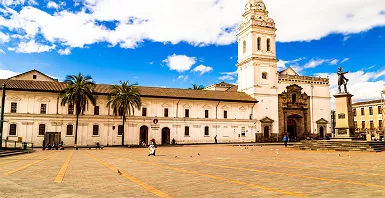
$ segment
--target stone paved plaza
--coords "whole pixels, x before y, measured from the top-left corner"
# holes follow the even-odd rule
[[[0,159],[0,197],[152,197],[284,197],[297,196],[320,197],[385,197],[385,153],[335,152],[300,151],[280,146],[268,146],[236,147],[228,145],[210,145],[201,146],[158,147],[156,157],[147,157],[147,149],[107,148],[103,150],[90,150],[38,151],[29,155],[17,156]]]

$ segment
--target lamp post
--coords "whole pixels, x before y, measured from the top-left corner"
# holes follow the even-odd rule
[[[2,86],[2,101],[1,108],[0,123],[0,148],[2,148],[2,142],[3,128],[4,118],[4,114],[5,98],[5,89],[6,85],[4,83]]]

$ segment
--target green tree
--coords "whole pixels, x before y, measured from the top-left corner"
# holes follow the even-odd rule
[[[92,105],[96,105],[96,96],[94,95],[95,83],[92,79],[92,77],[88,75],[84,76],[80,73],[76,75],[68,75],[64,82],[68,85],[60,91],[59,96],[61,99],[61,106],[65,106],[66,104],[74,106],[75,110],[76,117],[75,134],[75,144],[77,144],[78,122],[80,114],[84,114],[85,109],[90,101]]]
[[[135,109],[140,109],[141,107],[141,99],[139,91],[137,87],[137,84],[129,84],[129,82],[128,81],[124,82],[120,81],[120,84],[116,85],[113,86],[108,98],[107,106],[112,108],[115,115],[121,115],[122,117],[122,125],[123,129],[122,138],[122,146],[124,146],[124,138],[125,132],[124,128],[126,119],[126,114],[131,115],[131,113],[134,113]]]
[[[195,90],[203,90],[204,88],[204,86],[203,85],[199,85],[199,86],[196,84],[191,85],[193,86],[192,89]]]

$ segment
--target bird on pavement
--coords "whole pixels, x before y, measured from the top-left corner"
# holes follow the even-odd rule
[[[120,175],[122,175],[122,171],[121,173],[119,169],[117,169],[117,173]]]

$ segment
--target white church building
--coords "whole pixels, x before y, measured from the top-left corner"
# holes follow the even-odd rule
[[[209,86],[202,90],[179,89],[150,87],[139,87],[143,104],[141,110],[135,111],[135,115],[128,117],[123,131],[121,116],[114,115],[112,109],[107,106],[107,97],[112,85],[97,84],[95,91],[98,97],[96,106],[89,106],[84,114],[79,117],[78,145],[93,145],[97,142],[104,146],[121,145],[123,132],[124,134],[124,145],[137,145],[142,141],[148,142],[153,138],[160,144],[170,144],[173,139],[179,144],[204,143],[213,143],[215,136],[219,143],[238,142],[262,142],[281,141],[283,134],[288,134],[291,139],[320,138],[331,133],[331,117],[329,83],[329,79],[314,77],[300,76],[291,68],[278,72],[277,65],[275,38],[276,30],[274,20],[269,17],[265,5],[262,0],[248,0],[242,22],[239,26],[238,39],[238,85],[234,85],[223,82]],[[73,145],[74,139],[76,117],[71,106],[61,106],[58,94],[66,85],[36,70],[34,70],[6,79],[0,80],[0,84],[6,84],[5,117],[3,139],[14,140],[22,139],[22,141],[31,142],[38,146],[42,145],[43,141],[50,143],[63,141],[65,145]]]

